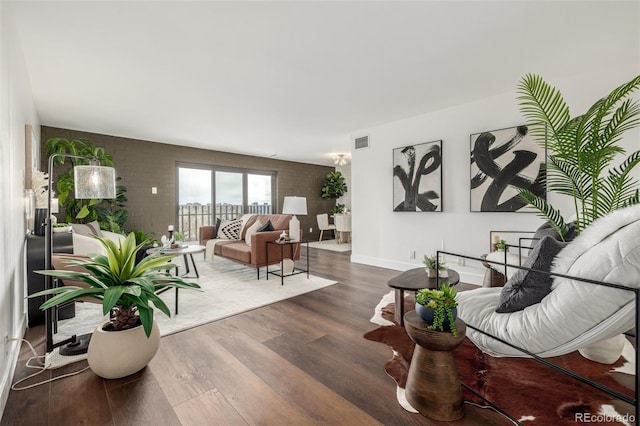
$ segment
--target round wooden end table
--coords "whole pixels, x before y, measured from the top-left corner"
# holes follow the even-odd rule
[[[456,319],[457,336],[455,337],[449,332],[434,331],[429,329],[429,324],[422,320],[414,310],[406,314],[404,318],[404,326],[409,336],[416,344],[409,370],[405,392],[408,402],[421,414],[432,419],[440,421],[452,421],[464,417],[464,403],[461,386],[457,369],[452,351],[461,344],[465,337],[466,326],[462,320]]]

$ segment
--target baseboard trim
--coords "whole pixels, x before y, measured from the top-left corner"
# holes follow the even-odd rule
[[[411,263],[399,261],[352,254],[351,257],[351,262],[401,271],[405,271],[411,269],[422,266],[415,263]],[[461,281],[467,283],[481,286],[484,278],[484,268],[476,267],[448,262],[450,268],[455,270],[459,273]]]

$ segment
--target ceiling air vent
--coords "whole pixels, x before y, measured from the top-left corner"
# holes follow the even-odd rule
[[[364,136],[356,138],[355,139],[355,150],[359,149],[368,148],[369,146],[369,136],[367,135],[368,136]]]

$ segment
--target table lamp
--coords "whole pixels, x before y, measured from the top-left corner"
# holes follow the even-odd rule
[[[289,223],[289,237],[293,240],[299,240],[301,235],[300,232],[300,223],[296,216],[297,215],[307,215],[307,205],[305,197],[286,196],[283,203],[282,214],[289,214],[293,215]]]

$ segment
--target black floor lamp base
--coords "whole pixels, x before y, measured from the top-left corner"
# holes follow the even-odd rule
[[[87,353],[90,340],[91,340],[92,333],[88,333],[80,336],[76,336],[75,341],[64,345],[60,347],[59,351],[60,355],[67,356],[72,356]]]

